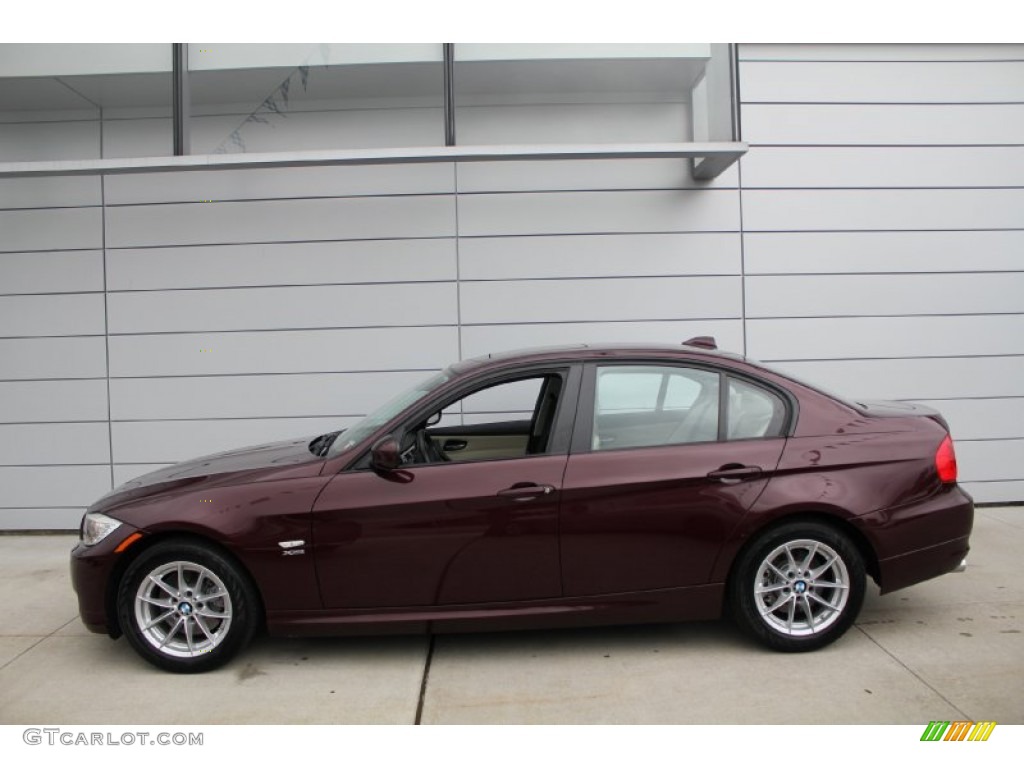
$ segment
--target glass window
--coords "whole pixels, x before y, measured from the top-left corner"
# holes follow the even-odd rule
[[[445,405],[439,419],[437,414],[419,423],[408,425],[402,444],[403,463],[413,464],[512,459],[548,452],[558,404],[562,392],[563,376],[551,373],[487,385]]]
[[[665,410],[683,410],[691,408],[702,390],[702,384],[696,379],[688,376],[678,375],[670,375],[668,379],[664,402],[663,406]]]
[[[425,397],[440,387],[450,379],[449,371],[443,371],[401,393],[342,432],[331,448],[329,455],[333,456],[346,450],[367,437],[375,430],[396,416],[413,403]]]
[[[454,75],[456,138],[459,145],[570,143],[682,142],[694,140],[691,102],[694,86],[701,82],[712,53],[710,44],[455,44]]]
[[[0,44],[0,161],[45,161],[170,155],[172,151],[172,46],[168,44]]]
[[[718,437],[719,375],[705,370],[670,366],[603,366],[597,372],[592,444],[593,450],[612,450],[622,448],[714,441]]]
[[[510,382],[480,390],[460,400],[451,410],[452,416],[463,424],[477,424],[504,420],[531,419],[543,381],[543,377],[535,377],[519,381]]]
[[[781,435],[785,420],[785,405],[780,397],[760,387],[730,377],[729,384],[727,439],[731,440],[768,437],[776,437]]]
[[[191,108],[191,152],[197,154],[444,145],[443,83],[443,46],[439,44],[240,44],[202,43],[189,45]]]

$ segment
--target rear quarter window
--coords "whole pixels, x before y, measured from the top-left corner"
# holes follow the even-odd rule
[[[780,437],[786,420],[786,406],[780,396],[760,386],[729,376],[727,395],[728,399],[727,410],[726,440],[734,440],[773,437]]]

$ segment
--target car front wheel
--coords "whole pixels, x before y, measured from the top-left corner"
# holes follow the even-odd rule
[[[147,661],[164,670],[186,673],[209,671],[224,664],[248,643],[255,629],[258,600],[247,579],[233,563],[213,548],[191,541],[167,541],[153,546],[129,566],[121,582],[118,597],[118,612],[121,626],[132,647]]]
[[[808,522],[786,524],[765,534],[743,553],[730,584],[730,602],[734,618],[744,631],[773,649],[790,652],[814,650],[833,642],[846,632],[858,615],[864,598],[866,580],[863,559],[857,548],[843,533],[826,524]]]

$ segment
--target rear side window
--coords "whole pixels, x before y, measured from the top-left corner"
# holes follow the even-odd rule
[[[729,376],[728,385],[727,425],[726,434],[727,440],[733,440],[781,436],[786,416],[785,405],[780,397],[766,389]]]
[[[714,441],[718,435],[719,393],[719,375],[705,370],[672,366],[638,366],[617,365],[598,367],[597,374],[592,443],[593,451]]]

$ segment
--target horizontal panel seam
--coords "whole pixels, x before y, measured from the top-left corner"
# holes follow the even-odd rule
[[[82,510],[86,509],[88,505],[82,504],[83,505],[67,506],[52,505],[48,506],[0,506],[0,510]]]
[[[19,254],[35,254],[58,253],[81,253],[90,252],[99,253],[103,250],[98,247],[83,247],[81,248],[48,248],[32,249],[0,250],[0,255]]]
[[[914,186],[904,185],[848,185],[822,186],[800,185],[788,186],[744,185],[744,191],[846,191],[971,191],[980,191],[1019,190],[1024,189],[1024,185],[1017,184],[989,185],[918,185]]]
[[[46,211],[77,210],[98,209],[103,207],[101,203],[92,203],[73,205],[39,205],[8,207],[0,208],[0,213],[14,212],[14,213],[26,211]]]
[[[913,276],[974,275],[1024,274],[1024,270],[1000,269],[976,269],[974,270],[960,270],[896,271],[878,271],[868,270],[855,272],[849,271],[823,272],[746,272],[746,277],[772,277],[787,278],[818,277],[826,278],[837,277],[866,277]]]
[[[956,101],[932,101],[860,100],[836,100],[832,101],[812,100],[741,100],[741,106],[752,105],[791,105],[795,106],[806,105],[882,106],[1007,106],[1024,105],[1024,101],[1013,99],[1014,100]]]
[[[793,320],[816,319],[846,319],[869,318],[901,318],[924,317],[994,317],[1019,316],[1024,315],[1024,311],[980,312],[941,312],[930,313],[926,312],[908,313],[875,313],[812,315],[758,315],[752,314],[748,311],[747,318],[751,320]]]
[[[370,237],[360,238],[338,238],[318,240],[233,241],[210,241],[165,243],[141,242],[107,247],[110,251],[158,249],[163,248],[237,246],[282,245],[296,244],[401,241],[412,240],[454,240],[456,235],[423,236],[391,238]],[[726,234],[734,235],[740,233],[738,228],[726,227],[719,229],[665,230],[634,230],[628,229],[603,231],[570,231],[566,232],[552,231],[527,232],[504,231],[499,230],[480,233],[461,233],[457,236],[462,239],[497,238],[576,236],[643,235]],[[45,251],[51,251],[55,249],[39,249]],[[19,252],[26,252],[23,248]]]
[[[306,244],[321,243],[418,241],[423,240],[455,240],[456,234],[448,235],[425,235],[402,237],[377,237],[343,238],[280,240],[246,241],[202,242],[133,244],[129,245],[107,246],[108,251],[196,247],[230,246]]]
[[[169,330],[127,331],[93,334],[62,334],[0,337],[0,341],[11,340],[51,339],[62,338],[87,338],[155,336],[230,334],[245,333],[286,333],[312,331],[350,331],[368,330],[423,329],[431,328],[444,329],[456,328],[459,324],[453,323],[410,324],[404,325],[316,326],[231,329],[224,328]],[[740,319],[738,315],[727,316],[703,316],[695,318],[663,317],[593,319],[539,320],[478,322],[463,322],[462,327],[479,326],[510,326],[548,324],[648,322],[679,321],[696,322]]]
[[[366,330],[444,328],[455,328],[457,323],[449,323],[412,324],[402,325],[347,325],[325,326],[308,326],[261,328],[221,329],[212,328],[203,330],[159,330],[111,332],[107,335],[111,337],[157,336],[196,334],[197,335],[251,333],[281,333],[311,331],[357,330]]]
[[[950,397],[934,397],[904,398],[897,398],[896,401],[907,402],[915,402],[919,403],[940,402],[979,401],[1013,399],[1024,399],[1024,394],[1019,395],[1015,394],[1006,394],[1004,395],[970,395]]]
[[[125,423],[200,422],[221,421],[252,421],[298,419],[345,418],[361,418],[367,414],[363,412],[350,414],[306,414],[284,415],[224,416],[195,416],[173,417],[129,418],[115,418],[109,420],[112,424]],[[0,421],[0,426],[59,426],[71,424],[107,424],[108,419],[95,419],[92,420],[19,421],[11,422]],[[488,413],[481,411],[466,411],[467,414]],[[507,411],[495,411],[495,413],[503,413]]]
[[[372,369],[349,369],[322,371],[311,370],[293,371],[268,371],[217,373],[150,374],[126,375],[111,374],[110,378],[126,380],[182,378],[230,377],[239,376],[290,376],[383,373],[391,373],[438,372],[439,368]],[[58,381],[105,381],[107,376],[85,376],[81,377],[56,377],[4,379],[0,378],[0,384]]]
[[[0,468],[24,468],[35,467],[44,468],[67,467],[109,467],[110,460],[101,462],[65,462],[43,463],[32,463],[14,464],[0,463]]]
[[[798,64],[809,63],[843,63],[886,64],[927,64],[938,63],[961,64],[986,63],[1017,63],[1024,62],[1024,59],[1012,58],[972,58],[950,59],[869,59],[825,58],[746,58],[740,55],[738,60],[742,63],[746,62],[759,63],[794,63]]]
[[[545,276],[515,277],[469,278],[462,276],[461,283],[489,283],[524,282],[579,281],[636,280],[670,279],[711,278],[740,278],[742,273],[738,272],[691,272],[686,274],[674,273],[666,273],[607,275],[567,275]]]
[[[821,148],[856,148],[873,149],[878,148],[911,149],[917,148],[926,149],[930,148],[953,149],[1006,148],[1017,148],[1024,147],[1023,143],[888,143],[837,143],[833,142],[827,143],[755,143],[750,143],[751,149],[756,148],[814,149]]]
[[[956,443],[959,444],[971,442],[971,443],[982,442],[1017,442],[1024,441],[1024,435],[1019,436],[1003,437],[979,438],[964,438],[960,437],[956,438]]]
[[[205,200],[197,199],[184,199],[154,200],[138,202],[107,202],[106,208],[127,209],[145,207],[156,207],[177,205],[206,206],[221,204],[238,204],[295,201],[384,199],[429,197],[445,199],[454,195],[454,190],[436,190],[438,191],[420,192],[368,193],[354,194],[326,195],[285,195],[273,197],[230,198]],[[224,171],[215,171],[215,173],[224,173]]]
[[[974,359],[980,357],[994,358],[1009,357],[1024,357],[1024,352],[1008,352],[1004,353],[970,354],[932,354],[894,355],[886,357],[762,357],[763,362],[838,362],[858,360],[945,360]]]
[[[1007,232],[1024,231],[1024,227],[989,227],[987,228],[892,228],[884,229],[876,228],[854,229],[746,229],[744,234],[799,233],[827,233],[892,232]]]
[[[129,288],[109,289],[108,294],[159,293],[206,291],[229,291],[275,289],[297,289],[327,287],[343,287],[421,285],[454,285],[456,281],[454,275],[450,278],[428,278],[384,281],[370,280],[355,282],[333,282],[277,284],[180,286],[171,286],[155,288]],[[567,275],[536,277],[461,278],[463,283],[523,282],[572,280],[577,281],[652,279],[699,278],[725,278],[740,277],[740,272],[680,273],[639,274],[623,275]],[[25,296],[68,295],[73,292],[55,292],[51,293],[19,294],[0,294],[0,298],[7,296]],[[103,292],[82,291],[77,293],[101,293]]]
[[[366,193],[342,195],[285,195],[272,197],[229,198],[205,200],[179,199],[121,203],[108,203],[106,207],[123,209],[156,206],[183,205],[214,205],[222,203],[241,204],[256,202],[277,202],[315,200],[346,200],[408,198],[426,197],[445,198],[454,196],[454,191],[440,190],[427,192],[381,193]],[[710,188],[699,186],[603,187],[580,187],[529,189],[494,189],[460,190],[458,194],[464,196],[527,194],[533,195],[587,193],[674,192],[710,192],[735,190],[738,186],[719,184]],[[32,210],[25,208],[15,208],[10,210]],[[64,206],[69,207],[90,207],[86,206]]]

